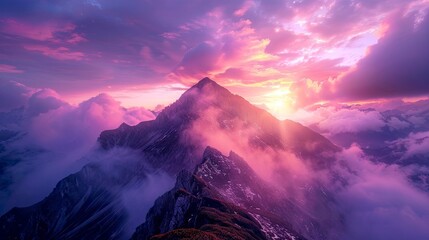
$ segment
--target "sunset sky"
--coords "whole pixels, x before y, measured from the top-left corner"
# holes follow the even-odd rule
[[[225,239],[245,225],[253,227],[237,237],[331,240],[385,239],[394,240],[428,240],[429,234],[429,0],[0,0],[0,239],[41,238],[129,239],[157,225],[162,226],[149,234],[162,238],[171,236],[167,231],[190,234],[212,237],[211,229]],[[233,96],[209,78],[238,96]]]
[[[429,92],[429,20],[428,14],[429,0],[272,0],[250,1],[246,0],[132,1],[94,0],[43,1],[3,0],[0,4],[0,94],[4,96],[0,108],[6,109],[38,89],[51,89],[68,102],[76,104],[100,93],[107,93],[127,107],[140,106],[153,109],[158,104],[166,105],[178,98],[183,91],[203,77],[207,76],[253,103],[268,109],[275,115],[282,118],[302,107],[307,107],[318,103],[365,102],[376,100],[404,98],[411,99],[424,98]]]

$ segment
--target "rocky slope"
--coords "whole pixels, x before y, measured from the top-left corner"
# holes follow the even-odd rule
[[[245,160],[233,152],[225,156],[215,149],[208,147],[204,153],[203,161],[196,169],[194,173],[208,184],[212,188],[219,192],[224,198],[238,206],[244,208],[261,223],[269,237],[284,239],[288,239],[291,229],[310,239],[328,239],[335,238],[335,232],[329,230],[341,228],[341,216],[334,207],[334,203],[332,199],[328,199],[325,195],[321,196],[317,191],[322,189],[322,186],[313,183],[312,188],[301,190],[307,198],[317,198],[317,204],[320,212],[313,211],[289,194],[291,193],[281,188],[275,188],[269,183],[260,178],[256,172],[249,166]]]
[[[80,172],[70,175],[59,182],[51,194],[40,202],[32,206],[23,208],[14,208],[0,218],[0,239],[7,239],[114,239],[121,238],[123,233],[122,228],[126,214],[123,208],[120,204],[115,194],[125,182],[131,179],[116,179],[108,175],[109,173],[101,171],[96,165],[87,165]]]
[[[149,212],[145,223],[138,227],[132,239],[157,239],[161,238],[174,239],[179,236],[193,235],[198,233],[202,238],[213,239],[304,239],[293,230],[291,226],[272,213],[262,211],[254,206],[261,206],[260,201],[253,205],[241,204],[245,202],[251,202],[251,199],[257,198],[262,199],[261,192],[269,192],[261,189],[254,189],[250,186],[256,185],[261,188],[262,184],[246,181],[250,180],[260,180],[243,160],[233,153],[228,158],[215,149],[208,147],[204,153],[204,161],[191,173],[185,170],[179,174],[174,188],[159,198]],[[235,181],[234,190],[228,183]],[[223,189],[218,187],[225,187],[225,183],[229,186]],[[232,179],[234,174],[239,175]]]
[[[208,238],[219,239],[266,239],[259,223],[243,210],[229,203],[222,200],[217,192],[212,189],[208,188],[206,184],[190,172],[184,171],[179,174],[177,179],[176,186],[171,190],[159,198],[149,212],[146,222],[138,228],[132,239],[147,239],[151,237],[155,239],[165,238],[164,237],[173,239],[179,235],[186,234],[192,236],[197,233]]]
[[[332,154],[340,149],[319,134],[295,122],[287,120],[281,122],[264,110],[257,108],[241,97],[233,94],[210,79],[205,78],[188,90],[174,103],[163,110],[154,121],[143,122],[135,126],[129,126],[123,123],[117,130],[104,131],[100,136],[99,141],[104,149],[110,149],[116,146],[124,146],[140,150],[150,163],[172,173],[177,173],[182,166],[191,171],[195,166],[197,160],[201,156],[206,146],[205,142],[193,140],[195,133],[191,131],[197,121],[203,121],[203,124],[213,124],[214,130],[225,134],[226,137],[232,137],[231,134],[244,129],[253,133],[247,136],[241,136],[243,140],[249,143],[249,147],[264,149],[272,148],[278,150],[285,150],[293,152],[304,160],[309,160],[314,167],[325,167],[333,161]],[[209,125],[205,131],[211,130]]]
[[[80,171],[61,180],[49,196],[33,206],[13,209],[0,218],[0,239],[122,239],[126,237],[123,230],[127,217],[118,196],[128,184],[145,178],[147,173],[161,171],[173,176],[180,174],[175,188],[161,197],[149,213],[147,222],[135,233],[134,238],[143,238],[158,234],[168,234],[156,237],[166,237],[198,235],[203,239],[221,238],[226,239],[234,235],[247,239],[291,239],[303,236],[313,239],[330,239],[329,231],[339,220],[328,194],[316,182],[305,186],[290,184],[304,196],[296,199],[291,192],[271,188],[239,157],[233,153],[227,157],[212,149],[205,150],[211,134],[222,134],[222,139],[234,142],[238,134],[245,132],[250,134],[238,135],[249,153],[255,149],[263,151],[290,152],[313,169],[327,169],[333,161],[333,156],[339,149],[322,136],[292,121],[279,121],[265,111],[255,107],[242,98],[233,94],[207,77],[187,91],[173,104],[162,111],[155,120],[141,123],[135,126],[122,125],[117,129],[103,132],[99,138],[100,146],[107,152],[121,147],[136,150],[140,153],[139,163],[125,163],[106,170],[96,164],[89,164]],[[195,173],[186,175],[183,170]],[[205,160],[201,163],[203,154]]]

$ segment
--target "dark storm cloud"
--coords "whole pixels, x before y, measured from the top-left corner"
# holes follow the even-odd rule
[[[427,15],[423,19],[415,13],[405,17],[394,19],[385,36],[379,42],[371,48],[369,54],[364,58],[358,62],[356,70],[346,75],[340,82],[338,86],[338,95],[344,98],[358,99],[415,96],[429,94],[429,18]]]

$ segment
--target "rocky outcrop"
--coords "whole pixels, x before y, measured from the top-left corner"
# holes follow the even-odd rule
[[[175,187],[157,200],[147,215],[147,219],[144,224],[138,227],[132,239],[176,239],[180,236],[186,235],[191,236],[198,235],[202,238],[213,239],[266,239],[265,234],[261,231],[261,227],[257,221],[243,210],[223,200],[221,195],[209,187],[201,179],[189,172],[184,171],[179,174]]]
[[[108,151],[121,147],[138,151],[140,155],[139,163],[132,165],[123,164],[114,168],[109,172],[103,171],[92,164],[86,166],[79,172],[62,179],[49,196],[35,205],[24,208],[14,208],[0,218],[0,239],[114,239],[123,238],[123,227],[126,215],[116,195],[131,181],[144,177],[146,170],[165,172],[174,177],[180,172],[175,188],[163,195],[149,212],[147,220],[133,235],[137,239],[197,235],[203,238],[240,239],[263,239],[267,238],[298,239],[303,235],[316,239],[326,239],[326,225],[320,225],[320,221],[308,214],[288,196],[284,197],[264,183],[242,158],[232,152],[229,156],[224,156],[214,149],[206,147],[205,141],[200,141],[195,135],[208,130],[204,128],[196,132],[191,131],[197,121],[203,120],[212,125],[228,139],[232,133],[251,130],[252,134],[242,136],[244,142],[248,143],[249,150],[255,149],[292,152],[313,169],[325,169],[329,167],[338,148],[322,136],[299,124],[291,121],[279,121],[267,112],[252,105],[240,96],[235,95],[206,77],[187,91],[174,103],[162,111],[155,120],[141,123],[135,126],[122,125],[117,129],[102,132],[98,140],[103,150]],[[303,193],[317,208],[319,203],[323,206],[327,201],[321,197],[323,191],[311,185],[311,190],[318,193]],[[328,206],[323,214],[316,214],[317,218],[331,213]],[[207,109],[215,111],[216,116],[207,116]],[[201,163],[202,155],[205,160]]]
[[[32,239],[36,240],[55,239],[117,239],[123,236],[122,228],[126,214],[115,195],[115,188],[120,188],[120,182],[116,179],[108,177],[94,165],[87,165],[83,170],[78,173],[70,175],[59,182],[51,194],[40,202],[32,206],[23,208],[14,208],[0,218],[0,239]],[[112,182],[106,182],[110,179]]]
[[[156,200],[154,205],[147,215],[146,222],[137,228],[132,239],[152,239],[165,238],[175,239],[174,237],[196,234],[203,239],[305,239],[294,230],[292,226],[273,213],[260,208],[264,198],[266,209],[274,202],[268,198],[275,195],[260,196],[273,190],[261,180],[242,158],[232,152],[228,158],[215,149],[208,146],[205,151],[202,163],[198,165],[193,173],[184,171],[179,174],[174,188]],[[277,210],[275,205],[270,206]],[[268,186],[266,190],[261,189]]]

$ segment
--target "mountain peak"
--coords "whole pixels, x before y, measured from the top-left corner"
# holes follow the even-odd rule
[[[199,82],[193,86],[193,88],[198,88],[200,89],[204,87],[204,86],[211,85],[215,85],[220,87],[220,85],[216,83],[216,82],[211,79],[207,77],[206,77],[202,79]]]
[[[198,82],[189,89],[184,92],[178,100],[169,106],[164,109],[158,116],[159,119],[166,117],[170,119],[172,118],[179,119],[179,122],[185,119],[189,119],[193,114],[197,116],[199,112],[205,109],[210,106],[224,106],[232,104],[233,106],[234,99],[238,97],[232,94],[229,90],[223,87],[214,81],[207,77],[205,77]]]
[[[196,92],[205,93],[216,93],[226,95],[232,95],[230,91],[224,87],[219,84],[215,81],[207,77],[206,77],[202,79],[197,83],[190,88],[187,92],[195,92],[196,89],[198,91]]]

